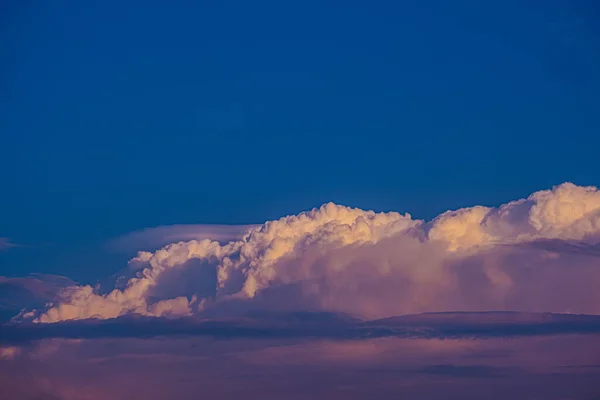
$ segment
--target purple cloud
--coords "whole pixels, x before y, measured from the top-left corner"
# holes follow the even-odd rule
[[[407,397],[420,400],[437,399],[442,393],[445,399],[522,399],[541,398],[549,400],[570,399],[594,399],[599,393],[600,371],[598,364],[599,335],[560,335],[544,337],[533,336],[512,338],[462,339],[377,338],[362,340],[299,339],[291,338],[249,340],[242,338],[227,340],[182,336],[165,339],[108,338],[91,340],[47,339],[19,347],[7,347],[5,358],[0,358],[0,387],[7,398],[80,400],[109,398],[117,400],[136,398],[150,400],[171,398],[196,400],[199,395],[213,399],[251,398],[272,399],[363,399],[369,396],[384,399]]]

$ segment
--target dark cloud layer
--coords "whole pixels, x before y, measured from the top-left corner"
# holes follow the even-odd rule
[[[242,338],[247,339],[283,339],[288,338],[305,339],[360,340],[389,337],[421,339],[434,338],[439,339],[492,338],[575,334],[600,334],[600,316],[503,312],[467,313],[435,313],[405,316],[368,321],[364,321],[341,314],[300,312],[296,313],[265,313],[250,315],[245,318],[204,320],[196,317],[173,319],[156,317],[128,316],[106,320],[92,319],[45,324],[25,323],[8,324],[0,327],[0,344],[12,345],[50,338],[78,339],[119,338],[143,338],[181,336],[202,336],[220,339]]]

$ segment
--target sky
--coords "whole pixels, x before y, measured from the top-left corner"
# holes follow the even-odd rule
[[[499,397],[589,398],[600,392],[591,382],[600,381],[599,322],[600,193],[596,151],[600,145],[600,9],[594,1],[342,1],[279,2],[275,1],[106,1],[96,4],[8,0],[0,4],[0,160],[0,324],[0,389],[11,398],[42,398],[68,400],[116,398],[193,398],[203,384],[211,398],[227,398],[248,393],[270,399],[293,394],[299,398],[364,398],[365,393],[427,399],[447,393],[455,398],[475,398],[492,385]],[[416,316],[399,332],[393,318]],[[566,351],[546,359],[540,353],[559,346]],[[96,384],[101,377],[115,381],[115,390]],[[356,334],[384,317],[371,334]],[[489,323],[486,312],[508,312]],[[299,328],[282,329],[292,319]],[[135,382],[153,380],[143,389]],[[403,360],[391,356],[417,353]],[[164,364],[174,367],[161,377]],[[560,319],[577,313],[582,319]]]
[[[0,52],[5,55],[0,74],[1,134],[0,172],[5,195],[0,198],[2,234],[29,245],[50,241],[85,241],[114,236],[145,227],[181,223],[259,223],[332,201],[362,208],[409,211],[421,218],[430,218],[447,209],[479,204],[495,205],[565,181],[588,185],[599,181],[595,160],[599,127],[600,60],[597,4],[585,1],[497,2],[456,1],[451,4],[435,0],[428,2],[306,2],[296,5],[285,2],[126,2],[107,1],[91,6],[75,2],[3,2]]]

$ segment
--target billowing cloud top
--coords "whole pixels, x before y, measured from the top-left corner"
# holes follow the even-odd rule
[[[396,212],[376,213],[329,203],[313,210],[251,227],[241,239],[223,243],[205,239],[170,244],[153,253],[142,251],[129,262],[136,275],[108,293],[101,293],[90,285],[71,287],[63,293],[61,301],[44,310],[25,313],[25,317],[43,323],[88,318],[113,318],[131,313],[152,316],[182,316],[224,309],[233,304],[240,306],[255,304],[277,308],[303,308],[345,312],[364,317],[381,317],[398,314],[431,311],[505,309],[538,311],[600,313],[600,297],[597,290],[600,278],[596,252],[590,251],[600,233],[600,190],[565,183],[550,190],[536,192],[527,198],[511,202],[496,208],[479,206],[446,212],[427,223]],[[578,242],[578,252],[562,251],[574,241]]]

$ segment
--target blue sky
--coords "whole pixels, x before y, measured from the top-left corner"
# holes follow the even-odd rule
[[[13,249],[0,255],[0,274],[15,274],[61,264],[61,257],[42,249],[70,249],[69,263],[88,246],[143,227],[188,223],[244,224],[261,222],[333,201],[363,208],[409,212],[419,218],[431,218],[443,210],[476,204],[495,205],[565,181],[586,185],[598,184],[597,149],[600,144],[600,55],[597,5],[591,1],[487,2],[400,1],[396,2],[210,2],[108,1],[92,5],[74,1],[52,2],[5,2],[0,13],[0,54],[4,55],[0,68],[0,236],[38,250]]]

